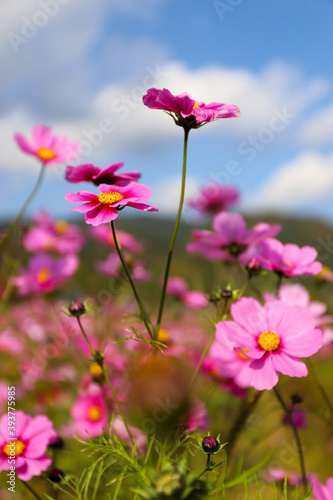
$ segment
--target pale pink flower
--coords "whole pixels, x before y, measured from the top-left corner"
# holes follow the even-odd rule
[[[0,470],[10,470],[11,465],[10,460],[11,454],[15,454],[15,465],[17,477],[23,481],[29,481],[33,476],[38,476],[50,466],[52,462],[51,458],[46,455],[46,451],[49,444],[57,435],[53,427],[53,423],[44,415],[30,416],[19,410],[15,412],[16,417],[15,422],[15,431],[14,436],[17,440],[11,441],[8,438],[8,429],[9,425],[7,413],[2,416],[0,422]]]
[[[292,377],[305,377],[308,372],[305,364],[299,358],[309,357],[317,352],[322,344],[322,335],[320,330],[315,328],[315,320],[310,312],[298,306],[288,307],[278,301],[267,302],[263,307],[254,298],[242,298],[231,305],[232,321],[219,322],[216,326],[216,338],[229,349],[241,349],[252,361],[246,365],[246,371],[244,375],[247,379],[249,384],[258,390],[271,389],[278,383],[278,372]]]
[[[65,136],[53,135],[51,128],[44,125],[38,125],[32,128],[32,139],[30,143],[26,140],[22,134],[15,134],[14,138],[21,150],[28,154],[33,155],[45,164],[50,165],[69,162],[78,156],[77,151],[79,147],[79,143],[75,142],[69,142]]]
[[[126,232],[121,230],[117,230],[117,236],[120,246],[124,249],[134,254],[139,253],[143,250],[144,247],[142,243],[135,238],[130,234]],[[92,227],[90,234],[95,238],[115,250],[115,245],[113,236],[112,232],[108,226],[104,225],[101,225],[96,227]]]
[[[189,307],[194,310],[199,310],[203,308],[208,307],[209,302],[206,296],[203,292],[194,290],[189,290],[188,286],[185,280],[182,278],[176,276],[174,277],[170,277],[168,281],[166,290],[168,294],[174,297],[182,302]]]
[[[132,171],[121,174],[116,173],[125,163],[119,162],[104,168],[100,168],[91,164],[87,164],[76,166],[66,166],[65,179],[69,182],[76,183],[83,182],[91,182],[98,186],[100,184],[113,184],[123,186],[136,181],[141,177],[141,173],[137,171]]]
[[[313,489],[312,493],[314,494],[313,500],[333,500],[333,477],[330,477],[327,481],[326,486],[319,482],[317,478],[312,479],[313,485]]]
[[[72,202],[86,202],[69,210],[76,211],[82,213],[87,212],[85,218],[86,223],[95,226],[112,221],[118,217],[118,210],[123,207],[127,206],[146,211],[159,211],[153,206],[141,202],[151,198],[151,189],[147,186],[143,184],[138,184],[133,182],[124,187],[104,184],[99,184],[98,189],[102,192],[98,195],[85,191],[77,193],[68,193],[65,197],[66,200]]]
[[[317,252],[314,247],[306,246],[300,247],[295,244],[287,244],[283,245],[280,241],[273,238],[269,238],[260,243],[260,252],[257,258],[266,269],[288,276],[313,275],[317,275],[322,269],[322,264],[315,260],[317,256]]]
[[[246,223],[241,215],[235,213],[221,212],[213,217],[213,232],[208,230],[195,230],[192,234],[192,241],[187,246],[187,250],[192,253],[198,253],[210,260],[220,260],[230,262],[237,260],[243,265],[247,264],[257,253],[257,245],[262,241],[277,234],[281,229],[281,225],[271,225],[264,223],[258,223],[250,230],[247,229]]]
[[[188,201],[188,205],[202,213],[210,215],[227,210],[239,200],[239,192],[235,188],[215,183],[211,183],[202,188],[198,196]]]
[[[103,274],[111,277],[117,279],[126,277],[122,264],[119,258],[118,254],[114,254],[110,253],[106,261],[101,261],[96,263],[96,268],[99,272]],[[125,253],[124,254],[125,261],[133,279],[138,282],[146,282],[150,280],[151,276],[149,272],[146,269],[143,262],[134,258],[134,257],[129,254]]]
[[[18,295],[27,295],[31,293],[45,293],[50,292],[58,288],[71,278],[77,269],[79,264],[78,256],[68,254],[56,260],[46,254],[37,254],[29,260],[27,269],[21,269],[18,274],[13,280],[14,285],[18,288]]]
[[[298,472],[294,471],[290,471],[275,467],[271,467],[268,472],[268,473],[264,478],[265,480],[270,482],[274,479],[275,482],[282,481],[286,478],[289,485],[294,487],[302,484],[302,476]],[[315,475],[316,474],[310,473],[306,475],[308,482],[314,481]]]

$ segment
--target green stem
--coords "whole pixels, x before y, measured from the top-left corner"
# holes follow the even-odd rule
[[[159,308],[157,321],[155,331],[155,338],[157,339],[159,330],[161,325],[162,318],[166,294],[166,290],[169,276],[170,268],[173,255],[174,246],[178,230],[182,212],[184,202],[185,190],[186,175],[187,155],[187,149],[189,130],[184,127],[184,138],[183,159],[182,180],[181,187],[181,191],[179,204],[177,216],[171,240],[169,250],[166,266],[161,296]]]
[[[111,221],[111,227],[113,235],[115,246],[126,275],[130,284],[137,303],[140,311],[141,317],[144,323],[148,333],[151,339],[155,339],[152,331],[153,329],[150,322],[149,317],[140,298],[133,281],[131,277],[130,272],[125,261],[117,235],[115,226],[114,221]]]
[[[29,491],[37,500],[41,500],[41,497],[33,490],[31,486],[29,486],[27,482],[23,481],[21,481],[22,483]]]
[[[333,407],[331,402],[323,386],[319,380],[313,365],[310,359],[308,359],[307,362],[309,369],[314,380],[318,388],[318,389],[322,396],[333,418]]]
[[[81,331],[89,347],[94,358],[95,360],[96,352],[91,343],[83,327],[81,322],[80,317],[77,317],[77,321]]]
[[[277,388],[273,386],[273,389],[278,400],[284,411],[289,417],[289,421],[296,441],[298,454],[299,455],[300,467],[302,479],[302,483],[304,488],[304,492],[306,493],[307,487],[307,482],[305,465],[303,452],[301,443],[298,431],[296,426],[292,417],[292,412],[287,406],[279,392]]]

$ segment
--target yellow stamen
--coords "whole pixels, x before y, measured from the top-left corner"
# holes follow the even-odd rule
[[[45,268],[44,268],[40,270],[39,269],[37,276],[37,281],[41,284],[43,284],[47,282],[49,278],[50,274],[49,269]]]
[[[199,106],[195,101],[194,107],[193,105],[193,109],[195,109],[199,108]]]
[[[332,270],[327,266],[323,265],[322,271],[315,277],[324,279],[332,273]]]
[[[88,416],[89,420],[94,421],[96,421],[100,419],[101,415],[101,408],[97,406],[92,406],[88,411]]]
[[[45,148],[40,148],[39,150],[38,148],[37,155],[44,161],[48,161],[53,160],[56,156],[56,155],[52,150]]]
[[[244,354],[244,352],[248,352],[250,350],[243,348],[239,348],[241,349],[237,350],[238,354],[241,359],[247,360],[252,359],[250,358]]]
[[[275,351],[279,348],[280,344],[280,339],[276,332],[272,331],[268,331],[261,334],[258,339],[258,343],[260,347],[266,351],[270,352],[271,351]]]
[[[158,341],[164,344],[166,344],[170,341],[170,337],[166,329],[160,329],[158,335]]]
[[[109,192],[101,193],[98,197],[99,202],[103,203],[104,204],[110,205],[119,201],[123,199],[124,197],[125,196],[117,192],[111,192],[113,191]]]
[[[67,229],[68,225],[65,221],[61,220],[55,222],[54,228],[57,234],[61,235],[65,234],[65,233]]]
[[[3,449],[3,453],[9,457],[10,456],[14,458],[15,457],[22,455],[26,447],[26,446],[22,441],[18,440],[16,440],[15,442],[14,440],[15,448],[10,442],[5,445]]]
[[[98,363],[94,363],[90,365],[89,370],[90,374],[94,377],[100,377],[103,375],[103,371],[99,364]]]

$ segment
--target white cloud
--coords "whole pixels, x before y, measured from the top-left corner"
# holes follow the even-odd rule
[[[300,132],[300,138],[303,143],[308,145],[321,146],[327,144],[332,144],[333,136],[333,103],[323,109],[322,109],[305,123]]]
[[[325,156],[313,151],[305,151],[295,159],[280,166],[260,189],[245,200],[243,204],[243,209],[254,212],[255,211],[271,210],[286,211],[298,206],[303,203],[321,199],[333,192],[333,152],[329,155]]]
[[[177,212],[179,204],[181,188],[181,176],[175,176],[162,179],[159,182],[152,190],[152,196],[149,202],[159,208],[159,214],[162,216],[168,216]],[[192,176],[187,176],[185,194],[185,202],[183,214],[183,218],[186,222],[186,216],[187,212],[186,207],[186,200],[191,198],[196,195],[201,185],[200,179]]]

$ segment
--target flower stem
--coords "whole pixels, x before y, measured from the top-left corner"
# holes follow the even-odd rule
[[[137,303],[140,311],[141,317],[144,323],[148,333],[151,339],[154,339],[153,330],[149,317],[140,298],[133,281],[131,277],[130,272],[125,261],[117,235],[115,226],[114,221],[111,221],[111,227],[113,235],[115,246],[126,275],[130,284]]]
[[[182,178],[180,199],[179,204],[178,211],[174,228],[170,244],[165,271],[159,308],[157,321],[155,331],[155,338],[157,339],[159,330],[161,325],[167,286],[173,253],[174,246],[179,226],[184,202],[185,190],[186,176],[187,154],[188,137],[189,133],[189,129],[184,128],[184,136],[183,159]]]
[[[41,497],[33,490],[31,486],[29,486],[27,482],[23,481],[21,481],[22,483],[29,491],[37,500],[41,500]]]
[[[307,364],[311,373],[311,375],[313,378],[318,388],[318,389],[322,396],[330,412],[332,417],[333,417],[333,407],[331,402],[323,386],[319,380],[313,365],[310,359],[307,359]]]
[[[77,321],[81,331],[89,347],[94,358],[95,360],[96,352],[91,343],[83,327],[81,322],[80,317],[77,317]]]
[[[305,465],[303,452],[301,443],[298,431],[294,421],[292,417],[292,410],[289,409],[284,401],[277,388],[273,386],[273,389],[278,400],[284,411],[289,417],[289,422],[291,426],[296,442],[297,446],[297,450],[299,457],[301,474],[302,478],[302,483],[304,488],[304,492],[306,493],[307,487],[307,482]]]

